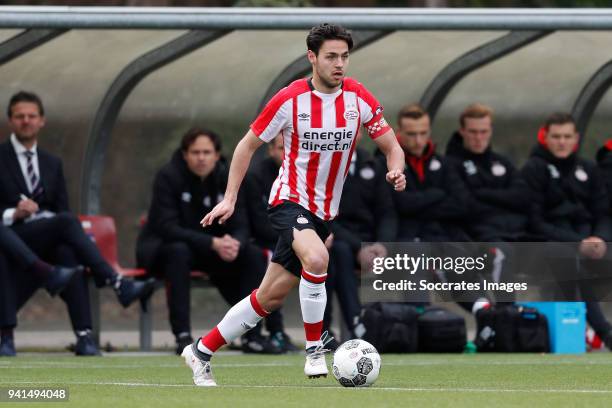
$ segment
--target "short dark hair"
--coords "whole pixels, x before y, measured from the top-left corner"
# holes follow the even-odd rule
[[[573,124],[576,129],[576,124],[575,120],[571,114],[564,112],[557,112],[550,115],[546,120],[544,126],[546,130],[550,130],[549,129],[551,125],[561,125],[569,123]]]
[[[339,25],[326,23],[323,23],[312,28],[309,33],[306,39],[307,49],[313,51],[317,56],[324,41],[329,40],[341,40],[347,43],[349,51],[353,48],[353,40],[351,34],[343,27]]]
[[[403,106],[398,113],[398,126],[401,126],[402,119],[408,119],[417,120],[430,115],[426,112],[422,106],[416,103],[414,103]]]
[[[480,119],[488,117],[493,121],[493,109],[486,105],[479,103],[474,103],[465,108],[461,114],[459,119],[461,128],[464,128],[466,119]]]
[[[19,92],[11,96],[7,110],[7,115],[10,119],[12,116],[12,107],[17,104],[21,102],[27,102],[36,104],[38,106],[39,114],[44,117],[44,107],[42,101],[38,95],[32,92],[24,91],[19,91]]]
[[[220,137],[214,132],[210,130],[203,128],[193,127],[186,132],[182,138],[180,147],[183,152],[186,152],[189,148],[196,140],[200,136],[208,137],[213,144],[216,152],[220,152],[222,147]]]

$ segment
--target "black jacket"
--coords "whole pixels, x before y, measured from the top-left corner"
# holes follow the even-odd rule
[[[163,167],[156,175],[153,186],[153,196],[148,215],[148,220],[139,237],[137,247],[137,261],[139,266],[149,269],[154,261],[157,251],[162,243],[179,242],[186,242],[195,253],[202,255],[211,252],[212,238],[229,234],[244,244],[248,241],[249,230],[242,195],[240,193],[233,216],[223,225],[216,223],[204,229],[200,224],[201,219],[222,199],[227,186],[228,168],[224,160],[220,160],[211,174],[203,181],[189,170],[180,150],[174,153],[170,162]]]
[[[44,151],[38,147],[37,149],[40,177],[44,193],[36,199],[41,211],[63,212],[69,210],[68,196],[61,159]],[[20,195],[30,196],[25,180],[14,149],[11,143],[7,142],[0,144],[0,217],[6,209],[15,207],[20,200]]]
[[[597,163],[605,180],[610,201],[610,209],[609,214],[612,215],[612,139],[599,149],[596,156]]]
[[[608,215],[609,205],[608,196],[603,178],[599,170],[593,162],[582,159],[574,153],[565,159],[559,159],[553,156],[545,146],[539,144],[533,150],[529,159],[523,168],[522,173],[532,192],[532,201],[530,223],[530,229],[540,240],[560,242],[578,242],[589,236],[598,236],[606,241],[610,241],[610,219]]]
[[[529,201],[530,189],[514,166],[507,158],[492,151],[490,147],[482,154],[475,154],[464,148],[462,136],[456,131],[447,144],[446,158],[451,161],[470,192],[469,214],[464,225],[465,229],[473,240],[482,242],[493,241],[517,241],[526,233],[529,211],[529,206],[524,204]]]
[[[460,226],[467,213],[469,193],[452,165],[436,153],[434,145],[430,142],[422,158],[417,158],[405,152],[407,164],[404,171],[407,183],[405,191],[392,193],[394,204],[399,217],[398,230],[398,241],[411,241],[418,239],[425,241],[464,241],[469,239]]]
[[[248,172],[245,178],[245,198],[250,228],[252,236],[258,245],[270,249],[274,249],[278,239],[278,233],[272,227],[267,214],[268,202],[271,189],[273,184],[279,173],[279,167],[270,156],[257,164]]]
[[[376,160],[364,149],[358,148],[354,151],[355,165],[347,175],[342,193],[338,216],[331,225],[331,229],[334,234],[334,239],[347,242],[355,253],[359,251],[362,242],[389,242],[395,240],[397,232],[397,219],[391,194],[393,189],[386,181],[386,167]]]

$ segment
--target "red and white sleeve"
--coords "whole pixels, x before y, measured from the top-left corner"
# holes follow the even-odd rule
[[[373,95],[361,84],[358,96],[358,100],[362,123],[371,139],[375,139],[390,130],[391,128],[386,121],[383,115],[383,107]]]
[[[279,91],[268,103],[256,119],[250,126],[251,130],[262,140],[267,143],[274,139],[281,131],[289,125],[292,99],[287,97],[285,92]]]

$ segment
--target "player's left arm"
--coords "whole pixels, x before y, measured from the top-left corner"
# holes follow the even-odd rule
[[[404,173],[405,163],[404,153],[397,140],[392,128],[388,124],[383,115],[383,107],[375,97],[362,85],[359,84],[356,86],[359,97],[358,101],[361,113],[362,123],[371,139],[375,142],[378,148],[382,151],[386,158],[387,168],[386,181],[392,185],[396,191],[403,191],[406,185],[406,181]]]
[[[404,152],[398,142],[393,130],[390,127],[386,132],[381,135],[376,137],[374,141],[377,146],[383,153],[385,155],[388,171],[386,175],[386,181],[393,185],[393,186],[396,191],[403,191],[406,186],[406,180],[403,171],[405,164]]]

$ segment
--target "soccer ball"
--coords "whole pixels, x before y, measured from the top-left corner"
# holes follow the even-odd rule
[[[364,340],[354,339],[343,343],[335,352],[333,358],[332,370],[334,376],[343,387],[366,387],[372,385],[378,377],[381,364],[381,358],[374,346]]]

